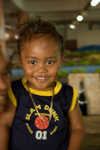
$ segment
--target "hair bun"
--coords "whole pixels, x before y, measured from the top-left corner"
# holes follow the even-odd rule
[[[16,17],[18,25],[20,25],[24,23],[28,18],[28,14],[25,12],[20,12],[16,15],[18,16]]]

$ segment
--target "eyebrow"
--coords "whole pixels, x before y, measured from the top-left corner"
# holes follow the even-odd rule
[[[29,56],[24,57],[26,58],[37,59],[37,57]]]
[[[57,57],[55,56],[49,56],[51,57],[46,57],[46,59],[57,59]],[[39,59],[36,57],[30,56],[26,56],[26,58],[35,59]]]
[[[52,56],[50,57],[46,57],[46,59],[57,59],[57,57],[56,56]]]

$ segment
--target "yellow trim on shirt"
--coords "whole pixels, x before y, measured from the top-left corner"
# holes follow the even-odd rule
[[[47,91],[43,91],[35,90],[31,88],[29,88],[32,94],[43,96],[52,96],[52,92],[53,92],[52,90]],[[54,95],[58,94],[58,93],[61,89],[62,88],[62,84],[60,82],[56,81],[56,85],[54,89],[54,91]],[[22,83],[26,90],[29,91],[28,88],[27,83],[26,85],[27,80],[24,76],[22,79]]]
[[[78,92],[76,88],[73,88],[73,95],[72,102],[69,112],[74,111],[72,110],[76,107],[75,106],[77,100]]]
[[[13,104],[13,105],[17,107],[17,101],[13,93],[11,86],[8,88],[8,95],[10,99]]]

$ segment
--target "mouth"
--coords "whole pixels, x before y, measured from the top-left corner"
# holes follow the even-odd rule
[[[0,94],[0,104],[5,104],[6,100],[5,96],[1,96]]]
[[[48,79],[48,77],[35,77],[35,80],[39,82],[46,82]]]

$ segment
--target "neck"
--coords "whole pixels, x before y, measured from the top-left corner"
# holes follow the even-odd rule
[[[56,85],[56,81],[50,85],[50,86],[45,89],[39,89],[33,86],[29,83],[29,81],[26,82],[28,83],[26,83],[28,87],[34,89],[34,90],[43,91],[49,91],[54,90],[54,89]]]

